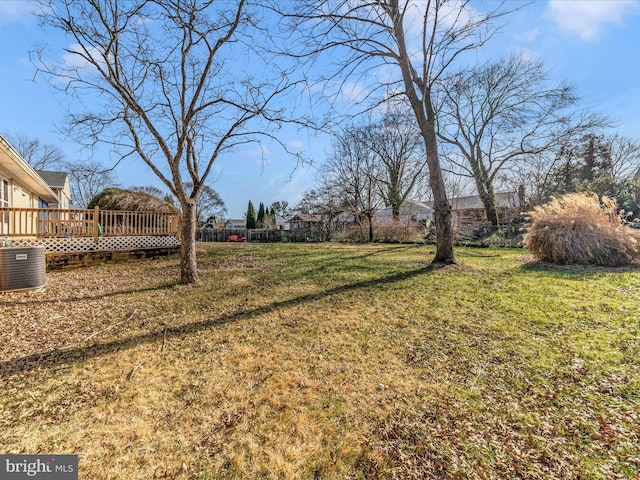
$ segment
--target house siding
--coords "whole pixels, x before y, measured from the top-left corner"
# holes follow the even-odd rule
[[[21,187],[14,184],[11,188],[12,190],[12,198],[13,196],[12,206],[15,208],[32,208],[32,196],[30,192],[24,191]]]
[[[51,203],[58,200],[55,192],[47,185],[45,181],[20,155],[0,134],[0,180],[5,179],[9,181],[10,185],[10,207],[19,208],[35,208],[37,205],[38,196],[41,196]]]

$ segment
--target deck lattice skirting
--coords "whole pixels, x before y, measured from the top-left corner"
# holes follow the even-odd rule
[[[174,236],[122,236],[120,237],[110,237],[98,238],[97,244],[91,237],[53,238],[49,237],[39,238],[12,238],[11,243],[15,246],[44,246],[47,252],[60,253],[71,253],[136,250],[170,248],[176,248],[180,246],[179,240]]]

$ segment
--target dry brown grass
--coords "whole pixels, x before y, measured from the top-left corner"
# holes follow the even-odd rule
[[[640,230],[633,229],[623,224],[617,209],[616,201],[605,197],[601,200],[596,196],[589,196],[582,194],[571,194],[558,198],[554,198],[551,202],[537,207],[530,213],[531,225],[524,239],[526,248],[541,261],[557,264],[598,265],[615,267],[640,264]]]
[[[201,281],[197,285],[179,286],[177,258],[49,273],[47,287],[39,292],[8,294],[0,297],[0,453],[78,453],[81,479],[332,479],[397,478],[456,479],[549,478],[632,479],[640,470],[640,380],[636,377],[640,347],[640,277],[637,271],[601,272],[542,270],[516,262],[522,252],[502,250],[458,251],[461,263],[449,269],[424,270],[430,247],[399,245],[283,245],[223,244],[200,246]]]

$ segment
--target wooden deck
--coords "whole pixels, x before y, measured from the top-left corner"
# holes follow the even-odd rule
[[[18,237],[92,237],[96,239],[100,237],[127,236],[176,235],[179,227],[179,217],[177,213],[164,213],[150,212],[101,210],[97,207],[93,209],[37,209],[0,207],[0,236],[13,238]]]
[[[137,212],[131,211],[113,211],[96,209],[36,209],[1,207],[0,212],[0,237],[8,238],[14,246],[45,246],[48,254],[77,254],[101,252],[118,252],[148,250],[158,251],[175,250],[181,245],[178,239],[180,221],[178,213]]]

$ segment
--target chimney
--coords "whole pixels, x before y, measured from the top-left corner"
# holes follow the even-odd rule
[[[519,207],[519,211],[522,212],[524,211],[526,206],[525,199],[525,186],[522,184],[518,186],[518,191]]]

